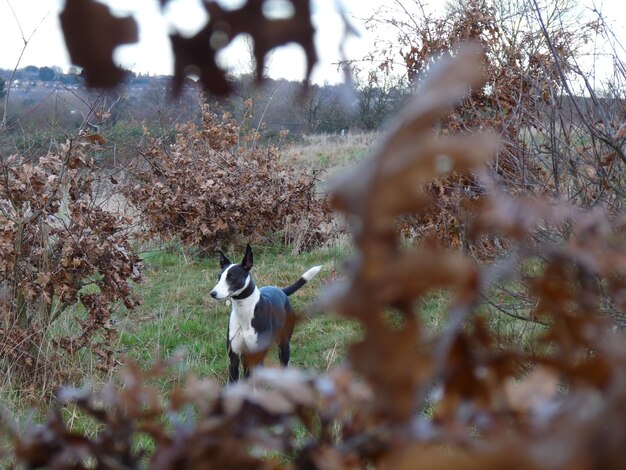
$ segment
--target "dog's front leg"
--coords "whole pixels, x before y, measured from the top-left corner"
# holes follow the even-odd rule
[[[233,383],[238,381],[239,377],[239,365],[240,361],[239,356],[228,347],[228,353],[230,361],[229,370],[229,380],[228,378],[229,383]]]
[[[242,356],[243,374],[244,379],[248,378],[250,374],[250,363],[249,359],[246,355],[245,352]]]

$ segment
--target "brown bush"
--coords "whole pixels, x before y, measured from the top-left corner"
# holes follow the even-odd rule
[[[259,134],[255,131],[244,132],[227,112],[220,118],[204,104],[201,127],[188,123],[177,126],[175,143],[168,145],[152,140],[142,158],[128,169],[132,176],[123,187],[124,194],[137,210],[147,238],[157,236],[166,239],[179,238],[186,245],[196,246],[205,250],[242,240],[261,241],[279,233],[283,241],[297,239],[299,246],[310,247],[325,241],[329,235],[331,225],[328,207],[324,199],[317,195],[317,173],[300,171],[280,159],[280,147],[274,145],[264,146],[258,143]]]
[[[80,303],[86,308],[87,318],[77,321],[82,332],[76,336],[54,337],[56,344],[71,352],[87,346],[106,351],[113,332],[109,320],[115,304],[120,300],[130,309],[139,301],[133,294],[129,280],[139,281],[141,263],[127,241],[129,219],[110,213],[98,206],[93,190],[94,172],[88,153],[91,145],[81,139],[59,147],[57,152],[51,153],[35,162],[16,155],[0,159],[0,283],[5,297],[1,305],[0,334],[4,339],[0,344],[0,358],[6,367],[25,370],[31,378],[46,359],[42,345],[48,329],[70,306]],[[111,354],[103,354],[104,368],[111,365]],[[104,334],[104,344],[96,346],[100,333]]]
[[[524,194],[529,191],[547,198],[567,196],[568,200],[589,201],[588,206],[613,202],[615,192],[601,190],[607,183],[604,169],[593,163],[615,149],[596,141],[594,155],[571,143],[580,141],[580,126],[571,126],[572,116],[562,111],[563,98],[568,92],[567,83],[576,67],[581,48],[597,30],[597,21],[567,22],[568,9],[574,2],[539,2],[550,17],[549,29],[542,32],[532,2],[496,2],[489,0],[473,0],[466,2],[450,2],[444,14],[428,15],[419,2],[399,1],[393,7],[383,6],[365,23],[370,27],[386,26],[380,39],[378,49],[369,56],[378,63],[377,73],[404,73],[409,81],[419,81],[440,54],[455,50],[459,43],[474,41],[482,45],[481,65],[485,73],[485,81],[474,89],[436,124],[442,135],[479,130],[492,130],[500,136],[502,144],[493,160],[489,163],[492,178],[510,193]],[[485,190],[473,175],[453,175],[429,183],[433,209],[403,220],[402,228],[407,233],[438,241],[444,246],[459,247],[487,259],[498,256],[500,243],[483,242],[479,247],[469,243],[468,229],[476,204],[480,204]],[[582,173],[590,163],[595,170],[591,183],[586,175],[571,177],[573,172],[567,168],[569,159],[575,172]],[[389,29],[398,31],[390,39]]]

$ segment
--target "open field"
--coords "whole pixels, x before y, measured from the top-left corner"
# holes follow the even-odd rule
[[[345,135],[330,134],[304,135],[301,142],[287,149],[287,157],[291,157],[296,165],[306,168],[322,168],[337,171],[363,158],[376,141],[378,133],[353,132]]]
[[[117,332],[114,351],[117,362],[127,358],[147,367],[156,361],[180,352],[184,358],[176,367],[176,374],[191,372],[203,377],[225,381],[227,365],[225,338],[230,306],[212,300],[208,293],[214,283],[218,268],[217,259],[196,259],[176,243],[142,254],[145,283],[134,286],[143,304],[130,311],[120,305],[113,317],[114,327]],[[297,327],[293,337],[291,364],[298,367],[323,371],[343,361],[348,343],[358,335],[356,325],[326,314],[311,316],[306,313],[306,306],[311,303],[324,285],[341,275],[343,261],[349,256],[350,246],[345,236],[329,245],[309,253],[294,254],[296,247],[273,244],[254,246],[255,264],[253,271],[258,285],[288,285],[313,265],[322,264],[323,269],[310,285],[296,293],[291,302],[302,315],[302,321]],[[370,134],[355,134],[347,136],[326,135],[306,137],[302,145],[290,148],[286,158],[296,166],[321,168],[322,186],[335,170],[362,159],[373,139]],[[62,381],[77,386],[87,382],[98,386],[110,379],[117,369],[104,373],[99,371],[91,350],[83,349],[71,355],[62,351],[55,355],[52,342],[56,337],[81,333],[75,318],[85,318],[86,312],[78,303],[63,313],[46,334],[49,339],[41,348],[44,355],[52,351],[63,372]],[[18,410],[48,401],[57,385],[55,380],[36,387],[13,380],[8,373],[0,382],[0,396],[9,407]],[[124,213],[131,210],[122,197],[106,182],[98,187],[98,202],[105,210]],[[277,364],[277,352],[271,352],[266,365]],[[230,253],[236,260],[242,253]]]
[[[148,252],[143,255],[145,265],[145,282],[136,287],[143,303],[133,310],[119,309],[113,318],[119,335],[115,349],[116,357],[121,361],[129,359],[147,368],[158,360],[178,357],[167,379],[159,383],[165,395],[179,379],[188,373],[226,383],[228,362],[225,346],[225,339],[230,306],[212,299],[208,294],[219,272],[217,259],[198,259],[189,257],[178,247]],[[323,268],[316,278],[291,297],[292,304],[300,316],[292,341],[291,366],[323,373],[344,361],[347,347],[360,336],[358,324],[328,312],[310,313],[307,308],[329,283],[341,276],[343,264],[352,251],[346,242],[342,241],[331,246],[304,253],[294,254],[288,249],[279,245],[255,247],[255,262],[253,273],[258,286],[269,285],[287,286],[311,266],[322,264]],[[533,349],[533,341],[542,330],[542,326],[513,319],[485,306],[482,310],[494,332],[504,340],[513,341],[523,349]],[[105,375],[97,369],[90,351],[82,350],[73,355],[66,355],[62,360],[72,371],[72,385],[77,386],[88,383],[98,388],[113,376],[117,368]],[[420,312],[430,333],[441,333],[447,322],[448,295],[444,292],[434,292],[422,302]],[[32,389],[23,390],[5,381],[0,388],[0,397],[9,408],[24,411],[42,404],[40,392]],[[54,325],[51,336],[62,330],[66,334],[77,328],[73,318],[83,316],[85,312],[77,308],[66,315]],[[274,345],[264,365],[278,368],[277,349]],[[242,253],[232,253],[232,260],[238,260]],[[77,427],[86,425],[78,420]]]
[[[174,57],[174,77],[126,71],[117,46],[130,47],[144,27],[139,14],[87,0],[67,3],[59,17],[70,58],[82,69],[27,65],[28,27],[9,4],[24,44],[15,66],[0,72],[0,468],[168,469],[243,468],[335,469],[376,468],[569,469],[626,468],[626,335],[626,192],[625,67],[611,15],[565,2],[451,2],[438,12],[419,2],[384,2],[362,15],[349,5],[335,9],[344,34],[335,38],[345,83],[317,82],[323,57],[314,36],[327,21],[320,7],[305,1],[285,5],[246,1],[240,6],[206,5],[206,24],[188,35],[168,1],[160,2]],[[316,264],[321,273],[291,298],[297,317],[289,367],[281,367],[276,344],[250,379],[228,384],[227,328],[232,304],[213,300],[209,292],[219,277],[219,248],[237,263],[247,242],[254,248],[254,267],[247,247],[243,269],[252,269],[257,285],[289,285]],[[272,72],[273,50],[285,44],[300,46],[307,64],[305,83],[282,79]],[[243,361],[260,359],[248,342],[247,319],[230,330],[244,339]],[[351,58],[351,38],[362,27],[367,31],[365,55]],[[263,301],[255,305],[252,325],[262,341],[267,319]],[[227,58],[245,60],[236,43],[243,33],[251,60],[239,74]],[[230,285],[242,279],[237,267],[218,281]],[[613,70],[601,77],[607,57]]]

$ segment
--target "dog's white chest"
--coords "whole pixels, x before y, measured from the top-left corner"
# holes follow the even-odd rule
[[[229,338],[231,350],[236,354],[240,355],[246,352],[254,352],[258,350],[258,335],[251,323],[254,315],[254,310],[259,297],[258,289],[254,294],[247,298],[240,301],[234,301],[229,320]]]
[[[231,349],[234,352],[239,355],[245,352],[253,352],[257,350],[257,345],[258,335],[252,326],[250,321],[243,320],[239,318],[232,311],[229,322],[229,337]]]

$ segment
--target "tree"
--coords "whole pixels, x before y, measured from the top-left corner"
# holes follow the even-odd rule
[[[58,76],[60,82],[66,85],[73,85],[79,83],[79,76],[75,74],[64,74]]]
[[[56,75],[54,70],[50,67],[44,66],[39,69],[39,73],[38,75],[40,80],[45,81],[52,81],[54,80]]]
[[[382,73],[378,69],[367,71],[367,76],[365,80],[360,79],[358,73],[355,78],[357,93],[357,113],[358,125],[364,129],[370,131],[378,129],[390,116],[396,112],[407,93],[406,86],[403,86],[402,81],[391,75]]]
[[[318,108],[316,113],[315,132],[330,133],[337,133],[354,126],[354,118],[355,106],[350,102],[351,92],[346,85],[331,85],[327,84],[320,88],[317,98],[319,102]]]
[[[6,91],[5,86],[6,88],[6,83],[3,77],[0,76],[0,98],[2,98],[6,95]]]

